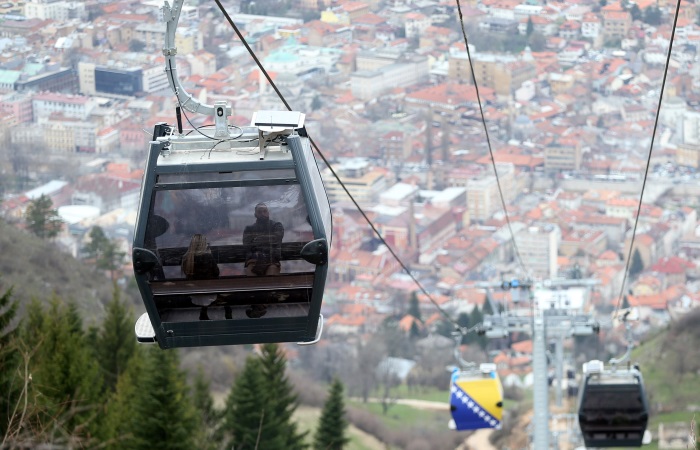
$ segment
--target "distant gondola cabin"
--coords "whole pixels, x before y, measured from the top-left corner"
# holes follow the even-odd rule
[[[487,428],[495,428],[500,429],[503,415],[503,389],[494,364],[481,364],[478,370],[456,370],[452,375],[450,390],[450,409],[452,417],[449,427],[460,431]]]
[[[584,364],[584,383],[580,393],[578,414],[581,431],[586,447],[641,447],[648,422],[648,406],[641,372],[635,367],[630,368],[606,369],[601,361],[594,360]]]

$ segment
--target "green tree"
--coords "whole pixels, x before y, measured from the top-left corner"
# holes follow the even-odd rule
[[[348,421],[347,423],[343,395],[343,384],[336,378],[332,383],[330,389],[329,396],[324,405],[317,430],[314,439],[314,450],[342,450],[350,441],[347,435]]]
[[[129,361],[135,352],[136,342],[133,329],[134,325],[134,316],[130,307],[121,298],[121,292],[115,282],[112,299],[107,305],[106,315],[94,341],[96,357],[103,374],[106,388],[110,391],[116,390],[117,381],[128,365]]]
[[[127,447],[134,450],[189,450],[195,448],[195,439],[198,423],[185,378],[184,372],[180,370],[178,354],[175,350],[164,351],[154,346],[146,349],[142,373],[138,375],[138,388],[131,405],[132,420],[129,429],[123,431],[133,436],[133,442]]]
[[[642,272],[644,268],[644,265],[640,255],[639,250],[635,248],[630,266],[629,272],[630,276],[635,276]]]
[[[4,436],[8,430],[13,411],[20,394],[20,379],[16,374],[20,364],[20,354],[16,346],[15,340],[18,333],[13,324],[17,311],[18,305],[12,298],[12,288],[8,288],[0,297],[0,394],[0,429],[0,438]]]
[[[651,5],[644,9],[643,18],[643,22],[644,22],[650,25],[660,25],[662,21],[662,15],[661,11],[659,7],[655,5]]]
[[[57,210],[53,208],[53,201],[47,196],[43,194],[40,197],[30,202],[26,211],[26,218],[27,228],[34,234],[41,238],[53,238],[60,232],[63,223],[58,214]]]
[[[422,335],[422,333],[416,321],[413,321],[409,330],[409,339],[414,340],[418,338]]]
[[[279,344],[262,344],[261,351],[261,373],[268,386],[266,390],[267,402],[271,411],[266,413],[272,422],[278,424],[278,431],[285,439],[283,450],[306,449],[305,439],[306,433],[298,432],[297,425],[293,420],[293,415],[298,406],[298,398],[286,374],[286,358]]]
[[[136,444],[133,432],[139,425],[136,417],[133,413],[133,407],[140,399],[144,382],[143,375],[145,366],[147,347],[137,346],[124,371],[118,378],[115,390],[111,395],[108,391],[109,398],[105,410],[105,417],[102,424],[101,437],[109,450],[118,450],[126,448],[134,448]]]
[[[632,20],[640,20],[643,18],[643,14],[641,10],[637,4],[633,4],[629,10],[630,14],[631,14]]]
[[[203,368],[199,366],[195,375],[192,388],[192,394],[193,404],[200,418],[200,432],[197,437],[196,448],[203,450],[214,450],[220,447],[218,443],[216,430],[220,415],[214,407],[213,399],[211,395],[211,390],[209,381],[205,376]]]
[[[264,432],[266,423],[266,413],[269,408],[265,401],[265,391],[269,385],[262,377],[260,359],[253,356],[249,356],[242,371],[237,378],[227,398],[223,423],[225,448],[234,448],[238,450],[252,450],[258,448],[268,448],[273,449],[282,448],[282,436],[271,436]],[[266,444],[274,444],[274,446],[264,447],[258,446],[263,438],[266,438]],[[269,442],[269,439],[275,439],[274,443]]]
[[[64,435],[48,439],[82,439],[83,444],[89,440],[89,435],[95,433],[97,426],[96,418],[100,410],[100,394],[102,390],[102,379],[82,325],[82,320],[74,303],[63,303],[59,298],[53,297],[46,310],[36,301],[30,303],[28,313],[21,332],[22,339],[34,353],[30,363],[32,379],[30,397],[36,400],[36,405],[42,412],[37,414],[35,426],[37,430],[45,428],[47,424],[56,424]]]
[[[146,44],[142,41],[136,39],[132,39],[129,43],[129,50],[133,52],[140,52],[144,50],[146,46]]]
[[[118,250],[116,243],[108,238],[101,227],[95,225],[91,230],[89,236],[90,242],[83,247],[83,250],[89,258],[95,260],[95,266],[101,270],[109,270],[113,278],[113,272],[124,262],[125,253]]]
[[[528,16],[528,19],[526,29],[526,36],[529,38],[532,34],[534,30],[534,25],[530,16]]]
[[[421,312],[420,308],[419,303],[417,292],[413,291],[411,295],[408,311],[408,314],[412,315],[415,318],[422,322]]]

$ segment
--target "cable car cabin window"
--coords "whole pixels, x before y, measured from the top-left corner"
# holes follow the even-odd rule
[[[166,174],[159,174],[157,178],[157,183],[168,183],[166,184],[220,181],[249,181],[260,180],[283,179],[295,180],[296,175],[293,169],[269,169],[267,170],[261,170],[242,172],[213,172],[193,173],[189,172]]]
[[[159,185],[152,195],[144,245],[158,257],[158,268],[149,272],[149,281],[158,312],[163,322],[179,322],[265,317],[295,317],[308,315],[315,265],[303,260],[300,253],[303,246],[314,238],[302,192],[298,184],[174,189]],[[207,181],[216,176],[233,174],[204,173],[201,179]],[[169,175],[169,181],[178,181],[175,175]]]
[[[332,230],[331,217],[331,210],[330,206],[319,170],[316,162],[311,151],[305,152],[306,164],[310,172],[310,180],[315,196],[322,204],[320,205],[321,213],[321,219],[323,222],[326,230]]]

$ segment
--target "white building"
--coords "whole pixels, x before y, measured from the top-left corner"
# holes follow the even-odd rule
[[[39,118],[49,116],[54,113],[60,113],[67,117],[84,120],[88,117],[90,113],[96,105],[95,99],[85,96],[60,94],[58,93],[47,92],[37,94],[32,98],[33,118],[35,122]]]
[[[429,67],[427,58],[423,57],[419,57],[412,61],[388,65],[372,71],[357,71],[351,75],[351,90],[354,97],[365,100],[373,99],[390,90],[396,88],[403,88],[412,85],[427,79],[429,74]]]
[[[556,278],[558,271],[557,255],[561,239],[561,231],[557,225],[551,224],[544,224],[542,225],[529,227],[517,233],[516,238],[518,249],[523,261],[526,263],[530,272],[534,277],[549,278]]]
[[[63,22],[73,19],[85,19],[87,15],[84,2],[74,2],[62,1],[49,3],[49,2],[30,1],[24,4],[24,15],[29,19],[53,20]]]

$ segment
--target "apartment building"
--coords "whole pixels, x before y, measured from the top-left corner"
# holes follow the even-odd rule
[[[358,159],[344,162],[334,168],[355,200],[360,204],[368,204],[375,203],[380,193],[384,192],[387,188],[386,171],[382,169],[372,168],[367,161]],[[327,168],[323,177],[327,194],[331,202],[350,201],[344,189]]]
[[[54,113],[60,113],[68,117],[85,120],[96,105],[95,100],[85,96],[69,95],[47,92],[34,95],[32,100],[33,120],[35,121],[42,117],[47,117]]]
[[[485,86],[493,89],[497,95],[509,95],[517,89],[526,81],[537,77],[536,65],[529,61],[523,61],[511,56],[501,55],[477,54],[472,56],[472,62],[477,81],[480,87]],[[449,64],[448,79],[458,82],[469,82],[472,78],[471,69],[467,52],[451,50],[448,58]]]
[[[582,160],[581,141],[574,139],[560,139],[544,148],[544,166],[546,170],[557,170],[576,171],[580,170]]]
[[[522,258],[526,263],[530,272],[534,277],[549,278],[557,278],[558,270],[557,258],[561,241],[561,230],[557,225],[551,224],[543,224],[536,226],[532,226],[522,230],[516,234],[516,240],[519,252]]]
[[[369,100],[377,97],[393,89],[406,87],[418,83],[427,79],[429,68],[427,58],[422,56],[417,56],[408,61],[393,64],[382,67],[376,70],[359,70],[351,75],[351,91],[354,97],[364,100]]]
[[[469,217],[473,220],[481,221],[489,219],[497,212],[502,210],[502,206],[498,188],[498,183],[495,176],[490,175],[483,178],[468,180],[466,184],[467,200],[467,208],[469,213]],[[515,168],[513,164],[507,163],[497,163],[497,168],[501,185],[503,192],[511,192],[515,185]]]

